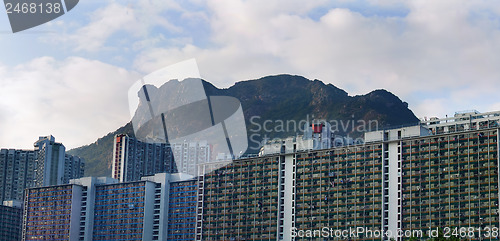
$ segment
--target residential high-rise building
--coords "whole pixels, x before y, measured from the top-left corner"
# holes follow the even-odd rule
[[[169,146],[164,143],[150,143],[142,142],[134,138],[127,135],[116,135],[114,141],[112,165],[112,177],[122,182],[136,181],[141,179],[141,177],[153,175],[157,173],[170,173],[172,169],[172,152]]]
[[[5,149],[0,149],[0,201],[16,200],[22,202],[23,198],[23,192],[25,188],[38,187],[52,185],[56,185],[68,183],[70,179],[82,177],[84,174],[84,160],[78,157],[65,154],[65,147],[60,143],[56,143],[52,135],[47,137],[40,137],[38,141],[34,144],[36,150],[27,150]]]
[[[0,207],[0,240],[5,241],[17,241],[21,239],[21,229],[22,211],[20,202],[12,201],[5,201]]]
[[[198,166],[207,162],[210,158],[210,147],[206,141],[190,142],[168,145],[164,143],[149,143],[140,141],[132,137],[123,134],[115,136],[113,152],[112,171],[112,177],[123,182],[136,181],[141,179],[141,177],[153,175],[157,173],[197,173]]]
[[[205,176],[203,180],[203,219],[201,240],[238,240],[243,239],[292,240],[297,234],[321,230],[325,228],[342,231],[358,227],[376,232],[361,232],[350,239],[365,240],[387,240],[391,237],[401,240],[397,235],[401,230],[421,230],[423,238],[429,229],[444,228],[467,230],[470,240],[497,240],[499,227],[498,128],[485,128],[433,135],[425,126],[416,126],[366,133],[366,144],[269,155],[257,158],[237,161]],[[273,160],[276,165],[266,166],[266,160]],[[326,237],[318,235],[318,239]]]
[[[500,223],[499,201],[500,145],[499,126],[500,112],[482,114],[457,114],[455,118],[433,119],[431,123],[367,132],[362,143],[330,147],[325,149],[296,149],[293,142],[282,142],[278,148],[281,152],[231,161],[206,163],[199,166],[200,175],[191,179],[180,174],[157,174],[135,182],[95,185],[94,199],[82,197],[81,206],[72,207],[80,212],[80,240],[116,239],[120,237],[157,240],[299,240],[309,239],[318,240],[405,240],[411,236],[424,239],[433,235],[431,231],[440,229],[451,236],[469,240],[498,240]],[[90,232],[93,239],[81,238]],[[28,199],[27,207],[33,203]],[[93,222],[92,229],[86,227]],[[32,205],[38,205],[38,199]]]
[[[36,182],[35,175],[35,167],[37,156],[37,152],[30,150],[0,149],[0,202],[11,200],[16,200],[21,202],[23,199],[23,192],[25,188],[35,187]]]
[[[391,237],[382,235],[387,231],[399,241],[398,231],[411,230],[423,231],[421,236],[426,236],[429,229],[444,228],[468,230],[470,236],[461,238],[496,240],[498,236],[499,217],[498,196],[499,149],[498,142],[498,123],[500,112],[463,114],[445,120],[433,119],[431,123],[365,133],[365,144],[349,145],[319,150],[297,150],[283,141],[277,153],[253,159],[237,161],[204,177],[204,204],[203,235],[199,240],[216,240],[254,238],[252,232],[261,232],[258,237],[268,239],[272,234],[265,235],[265,230],[276,226],[278,239],[293,240],[294,235],[311,231],[320,231],[325,227],[341,231],[359,227],[379,233],[362,232],[354,238],[361,240],[387,240]],[[277,223],[267,226],[263,222],[261,213],[255,212],[256,208],[265,207],[260,199],[250,204],[240,201],[238,196],[244,196],[246,190],[252,190],[250,198],[264,195],[251,188],[264,186],[273,183],[259,175],[259,167],[249,168],[265,158],[274,157],[279,168],[274,172],[279,181],[277,212],[280,218]],[[245,163],[251,171],[245,176],[247,169],[233,170],[240,163]],[[254,177],[256,182],[266,180],[265,184],[251,185]],[[266,175],[273,176],[272,168],[267,170]],[[249,214],[256,221],[248,222]],[[319,239],[325,237],[318,234]],[[240,176],[245,179],[239,181]]]
[[[117,179],[88,177],[71,180],[71,184],[27,189],[24,207],[23,240],[142,240],[146,241],[157,240],[164,240],[164,237],[182,237],[177,235],[170,235],[167,228],[173,225],[182,229],[183,237],[194,236],[194,222],[190,219],[188,223],[177,221],[186,218],[182,216],[187,210],[195,211],[197,203],[195,198],[198,191],[188,192],[179,187],[195,181],[185,181],[191,177],[178,174],[169,174],[164,173],[153,176],[148,176],[139,181],[119,183]],[[173,209],[169,209],[169,200],[178,200],[171,202]],[[191,212],[187,212],[188,216],[195,216]],[[185,187],[193,189],[192,184]],[[168,195],[172,189],[173,196]],[[171,221],[169,215],[173,216]]]
[[[55,142],[55,138],[52,136],[47,136],[45,137],[40,137],[38,141],[34,143],[35,151],[37,153],[37,157],[35,169],[35,178],[36,186],[41,187],[41,186],[58,185],[67,183],[71,179],[83,176],[83,167],[79,158],[75,158],[65,153],[65,147],[63,144]]]
[[[83,158],[77,157],[79,156],[74,156],[67,154],[65,154],[64,174],[62,183],[69,183],[70,180],[73,179],[79,178],[84,176],[84,172],[85,164]]]
[[[405,229],[447,227],[473,227],[478,237],[480,229],[499,227],[499,162],[498,129],[484,129],[478,130],[436,135],[389,142],[389,144],[401,151],[393,154],[400,158],[398,170],[398,203],[393,207],[398,209],[397,226]]]
[[[190,142],[176,143],[171,145],[172,150],[175,163],[173,172],[186,173],[198,173],[198,167],[200,164],[204,164],[208,162],[211,158],[210,147],[206,141],[200,141],[196,142]]]
[[[221,168],[211,172],[199,178],[199,200],[203,203],[202,212],[197,228],[196,240],[278,240],[283,237],[284,227],[284,222],[291,210],[291,198],[292,193],[284,187],[293,183],[290,175],[286,177],[284,157],[277,154],[263,157],[235,161]],[[212,164],[203,167],[208,169]]]

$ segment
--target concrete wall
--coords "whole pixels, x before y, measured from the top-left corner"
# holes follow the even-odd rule
[[[155,183],[148,181],[145,184],[145,193],[144,214],[143,231],[142,240],[145,241],[152,241],[153,231],[154,209],[155,184]]]
[[[78,241],[79,239],[80,225],[80,220],[81,204],[83,187],[79,185],[72,185],[71,211],[70,222],[70,234],[69,232],[70,241]]]
[[[390,230],[393,235],[397,234],[398,226],[398,216],[401,212],[401,206],[397,203],[400,198],[399,193],[401,174],[401,168],[398,168],[398,146],[400,142],[397,141],[389,143],[389,213],[388,211],[389,217],[388,230]]]
[[[284,202],[285,206],[284,213],[284,217],[283,234],[284,240],[292,240],[291,232],[293,225],[293,221],[295,214],[295,209],[291,207],[293,202],[295,198],[295,191],[293,187],[293,183],[295,175],[295,164],[294,166],[295,158],[295,154],[289,154],[285,156],[285,183]]]

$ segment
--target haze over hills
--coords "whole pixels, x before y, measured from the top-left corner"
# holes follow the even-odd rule
[[[407,103],[403,102],[396,96],[385,90],[375,90],[365,95],[349,96],[347,92],[330,84],[325,84],[319,80],[309,80],[301,76],[287,75],[278,75],[265,77],[255,80],[241,81],[226,89],[220,89],[205,81],[203,82],[207,96],[231,96],[240,100],[244,112],[249,140],[249,149],[246,153],[256,153],[260,142],[265,138],[286,137],[301,134],[299,126],[286,125],[286,123],[298,123],[302,120],[323,119],[333,124],[333,128],[338,135],[360,136],[362,131],[389,126],[418,123],[418,119],[408,107]],[[110,176],[111,170],[113,135],[123,133],[134,136],[132,124],[128,123],[126,125],[88,145],[70,150],[70,154],[82,157],[86,160],[85,176]],[[263,127],[274,130],[270,132],[265,131]]]

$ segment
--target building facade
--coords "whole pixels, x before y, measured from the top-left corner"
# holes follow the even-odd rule
[[[170,190],[168,198],[168,215],[167,240],[177,241],[186,240],[194,240],[196,233],[197,204],[198,196],[198,181],[193,179],[184,181],[174,182],[170,183]]]
[[[153,224],[155,183],[144,181],[127,183],[119,183],[107,185],[100,185],[95,188],[94,216],[93,219],[94,224],[93,229],[93,240],[153,240]]]
[[[420,227],[432,228],[441,227],[472,227],[480,229],[487,227],[498,227],[499,222],[498,155],[498,129],[486,129],[476,131],[460,132],[452,134],[436,135],[429,137],[404,140],[398,143],[398,148],[402,151],[397,155],[401,157],[401,182],[397,183],[401,186],[400,199],[401,203],[400,207],[401,211],[398,225],[405,229]]]
[[[280,186],[281,180],[285,178],[279,170],[280,156],[268,156],[244,161],[236,161],[217,170],[210,172],[200,179],[199,186],[199,193],[203,194],[200,199],[203,204],[203,214],[199,224],[196,240],[278,240],[278,222],[282,222],[285,203],[279,201],[284,201],[288,193],[285,193],[284,184]],[[279,214],[281,221],[278,220]]]
[[[24,204],[23,221],[22,240],[78,240],[80,232],[80,224],[81,198],[83,189],[81,186],[70,184],[64,185],[34,188],[27,189]]]
[[[296,182],[294,199],[295,213],[290,226],[299,230],[318,230],[324,227],[340,230],[346,230],[350,227],[363,227],[373,230],[381,230],[385,225],[384,221],[388,215],[388,210],[384,210],[384,200],[388,192],[384,190],[383,159],[383,146],[380,142],[368,145],[357,146],[319,151],[314,153],[303,153],[296,156],[295,163],[290,163],[296,171],[294,174]],[[359,237],[361,241],[363,236]]]
[[[23,199],[23,192],[25,188],[35,187],[36,183],[35,174],[35,168],[37,157],[37,152],[30,150],[0,149],[0,201],[16,200],[21,202]]]
[[[0,207],[0,220],[2,220],[0,223],[0,240],[5,241],[17,241],[21,239],[21,228],[22,212],[21,203],[12,201],[5,201]]]
[[[122,182],[127,182],[140,180],[141,177],[153,175],[157,173],[171,173],[173,168],[172,160],[172,152],[170,147],[164,143],[150,143],[142,142],[134,138],[127,135],[116,135],[114,141],[112,165],[112,177]]]

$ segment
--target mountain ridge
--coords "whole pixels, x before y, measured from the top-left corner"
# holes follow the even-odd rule
[[[320,80],[310,80],[302,76],[285,74],[279,74],[252,80],[238,81],[232,86],[220,89],[209,82],[203,80],[203,84],[207,96],[231,96],[240,100],[246,121],[248,135],[254,135],[259,142],[265,137],[272,138],[282,138],[288,136],[300,134],[295,130],[272,133],[262,131],[255,131],[257,125],[262,125],[264,121],[269,120],[268,128],[273,128],[277,125],[276,120],[288,120],[298,122],[307,118],[322,119],[329,121],[334,120],[340,122],[377,120],[377,128],[389,126],[401,125],[418,122],[418,120],[405,102],[387,90],[381,89],[374,90],[364,95],[349,96],[347,92],[331,84],[326,84]],[[113,135],[122,133],[134,136],[133,128],[130,122],[125,125],[99,139],[91,144],[70,150],[70,154],[82,157],[86,160],[85,176],[110,176],[111,170]],[[359,136],[362,134],[353,126],[348,130],[338,130],[336,134],[341,135]],[[256,153],[258,142],[249,140],[250,153]],[[250,122],[250,118],[258,115],[260,121]]]

